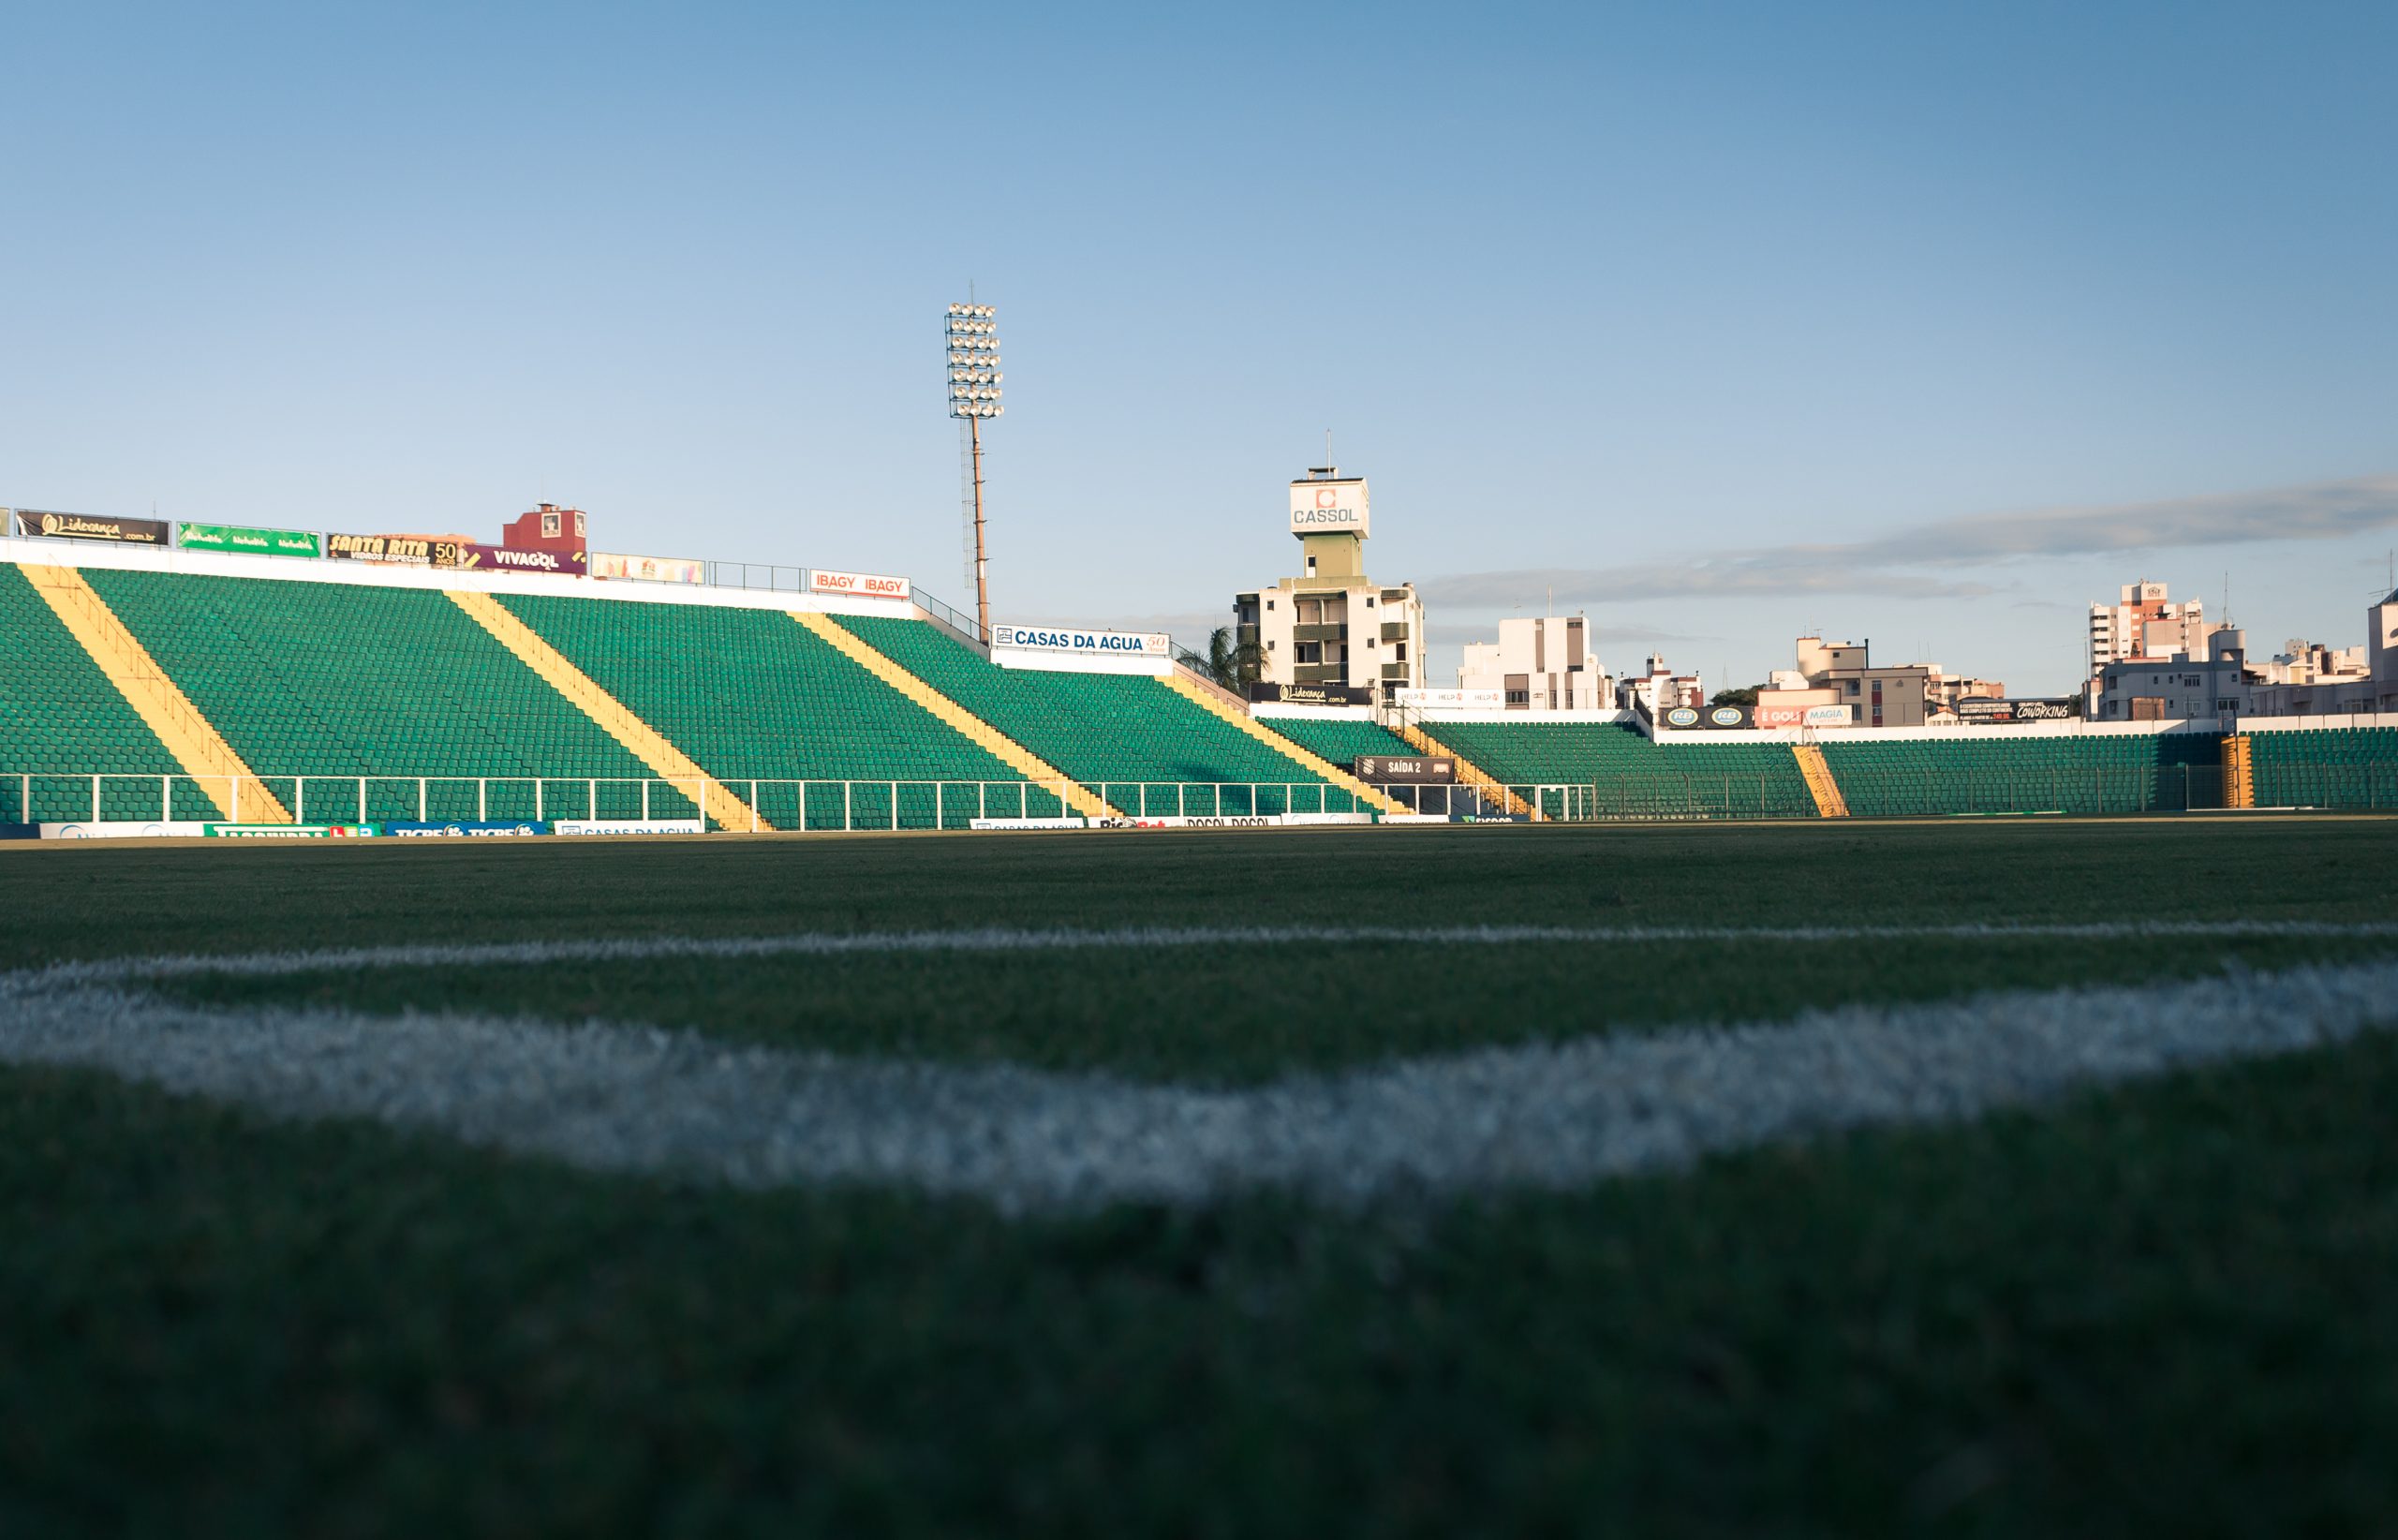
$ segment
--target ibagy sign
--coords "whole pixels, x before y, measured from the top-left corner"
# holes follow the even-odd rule
[[[904,600],[910,598],[910,584],[907,577],[825,570],[810,570],[809,591],[820,595],[859,597]]]
[[[1290,527],[1293,534],[1352,534],[1369,536],[1369,509],[1367,481],[1358,479],[1300,481],[1290,483]]]

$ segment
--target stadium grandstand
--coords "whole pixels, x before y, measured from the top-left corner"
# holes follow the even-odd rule
[[[1100,661],[986,646],[960,618],[896,581],[901,598],[309,561],[11,540],[0,588],[14,665],[0,681],[0,820],[23,833],[69,824],[187,834],[223,827],[466,823],[572,831],[946,829],[1020,823],[1459,818],[1578,821],[2184,812],[2230,807],[2387,807],[2398,804],[2398,726],[2288,718],[2227,733],[2211,723],[2038,724],[1966,731],[1666,732],[1630,713],[1434,712],[1250,706],[1165,656]],[[1456,782],[1437,788],[1382,784],[1370,767],[1413,755],[1454,761]]]

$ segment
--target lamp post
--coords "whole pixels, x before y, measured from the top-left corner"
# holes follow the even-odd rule
[[[979,422],[1003,415],[1000,364],[994,306],[973,304],[949,304],[945,319],[949,416],[965,422],[970,442],[971,516],[978,624],[986,642],[991,634]]]

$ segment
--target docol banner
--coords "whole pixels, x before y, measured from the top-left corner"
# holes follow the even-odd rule
[[[316,557],[320,555],[318,538],[315,533],[206,524],[182,523],[177,526],[176,543],[183,548],[274,555]]]
[[[168,543],[169,526],[166,521],[97,517],[72,513],[19,509],[16,515],[24,533],[29,536],[81,539],[162,545]]]

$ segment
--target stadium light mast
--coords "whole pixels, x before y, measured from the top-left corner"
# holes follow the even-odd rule
[[[949,415],[965,422],[969,442],[971,504],[970,517],[978,622],[985,641],[991,634],[980,435],[980,422],[1003,415],[1000,363],[994,306],[973,304],[952,304],[946,308],[945,341],[947,354]]]

